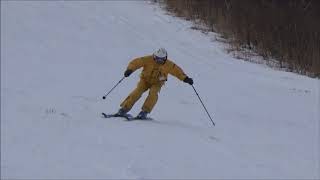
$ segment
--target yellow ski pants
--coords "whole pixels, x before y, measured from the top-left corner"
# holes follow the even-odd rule
[[[151,84],[142,79],[141,78],[137,86],[121,104],[120,106],[123,108],[128,110],[128,112],[139,99],[143,93],[147,91],[149,88],[149,93],[142,107],[142,110],[147,112],[150,113],[154,107],[157,102],[158,98],[158,94],[163,84],[164,83]]]

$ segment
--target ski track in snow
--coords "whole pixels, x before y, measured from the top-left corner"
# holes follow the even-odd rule
[[[225,53],[224,44],[212,41],[214,33],[205,34],[191,29],[192,23],[169,15],[156,5],[146,1],[1,1],[1,178],[53,179],[126,179],[163,178],[255,179],[262,178],[291,179],[320,179],[319,151],[320,87],[319,80],[290,73],[272,70],[263,66],[237,60]],[[128,122],[120,118],[104,119],[100,117],[101,112],[112,113],[117,111],[120,103],[135,86],[139,78],[139,71],[124,80],[104,101],[101,96],[119,81],[128,63],[132,58],[152,53],[158,47],[164,47],[168,50],[170,58],[183,68],[186,73],[194,78],[196,88],[216,123],[216,128],[211,123],[192,89],[187,85],[171,77],[161,91],[158,103],[151,115],[154,121],[136,121]],[[145,93],[130,113],[136,116],[146,96]]]

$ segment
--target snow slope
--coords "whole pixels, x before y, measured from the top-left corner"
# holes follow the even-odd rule
[[[225,53],[223,45],[212,41],[212,37],[191,29],[191,23],[168,15],[155,4],[142,1],[1,1],[1,178],[58,179],[163,178],[207,178],[211,179],[232,178],[269,178],[319,179],[319,140],[319,88],[320,84],[318,80],[290,73],[277,71],[259,65],[237,60]],[[120,80],[129,60],[135,57],[151,53],[159,47],[164,47],[168,50],[170,58],[183,68],[188,75],[194,78],[195,86],[217,125],[213,127],[191,87],[171,77],[161,91],[158,103],[151,115],[156,120],[127,122],[121,119],[103,119],[98,115],[102,112],[116,112],[120,103],[135,86],[139,77],[137,72],[128,78],[105,100],[100,99],[112,86]],[[141,99],[132,110],[132,114],[138,113],[143,102]]]

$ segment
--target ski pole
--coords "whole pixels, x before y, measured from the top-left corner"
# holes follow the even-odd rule
[[[121,79],[109,92],[104,96],[101,98],[105,99],[113,90],[114,89],[123,81],[125,77],[121,78]]]
[[[193,85],[192,86],[195,92],[201,103],[205,110],[211,121],[214,126],[215,126],[215,124],[212,119],[207,109],[201,99],[199,95]]]

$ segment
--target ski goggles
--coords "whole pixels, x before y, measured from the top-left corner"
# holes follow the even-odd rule
[[[160,64],[164,64],[167,59],[167,57],[160,57],[154,56],[154,60],[158,63]]]

